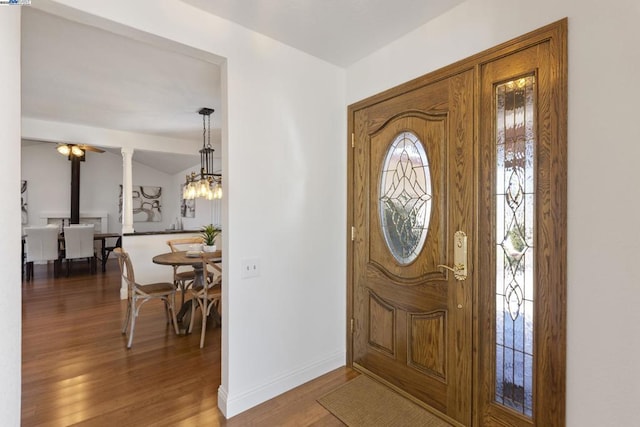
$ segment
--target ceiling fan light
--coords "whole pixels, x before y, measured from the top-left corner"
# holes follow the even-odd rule
[[[70,154],[71,150],[69,146],[67,145],[60,145],[57,147],[57,151],[61,154],[65,156],[67,156]]]
[[[77,146],[76,147],[75,145],[71,147],[71,152],[74,156],[78,157],[82,157],[84,155],[84,151]]]

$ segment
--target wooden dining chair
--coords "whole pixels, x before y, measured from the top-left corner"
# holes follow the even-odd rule
[[[222,281],[222,271],[219,263],[217,263],[210,259],[202,257],[203,269],[203,273],[206,272],[206,279],[201,287],[194,285],[187,290],[192,302],[191,317],[188,332],[191,333],[194,325],[196,308],[200,308],[202,319],[200,346],[203,349],[205,338],[207,318],[212,314],[215,318],[217,324],[220,320],[219,311],[221,299]]]
[[[194,279],[195,275],[193,268],[189,266],[185,266],[173,265],[173,275],[174,285],[181,290],[181,305],[184,305],[184,297],[186,289],[190,286]],[[189,250],[191,245],[200,245],[204,242],[201,236],[195,236],[197,237],[180,238],[168,240],[167,242],[172,252],[176,252]]]
[[[162,283],[140,284],[136,282],[133,266],[130,258],[126,251],[121,248],[115,248],[113,252],[117,257],[121,273],[128,286],[128,297],[127,310],[121,333],[126,334],[127,327],[129,327],[129,332],[127,348],[131,348],[134,334],[136,319],[143,304],[150,300],[158,299],[164,302],[165,308],[165,314],[167,318],[167,324],[172,323],[176,334],[179,335],[179,331],[176,317],[175,304],[175,286],[171,283],[166,282]]]

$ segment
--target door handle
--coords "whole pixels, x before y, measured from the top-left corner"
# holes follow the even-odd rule
[[[454,262],[453,267],[445,265],[438,265],[437,267],[443,268],[452,271],[456,280],[461,281],[465,280],[467,277],[467,234],[459,230],[454,235]]]

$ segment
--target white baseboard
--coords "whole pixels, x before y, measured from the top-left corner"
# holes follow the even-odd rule
[[[218,407],[226,418],[229,418],[229,414],[228,416],[226,411],[228,398],[228,394],[221,384],[218,389]]]
[[[218,407],[226,418],[230,418],[253,407],[277,396],[298,386],[340,367],[345,366],[346,360],[346,355],[344,351],[340,351],[325,358],[301,367],[278,377],[265,384],[238,394],[234,396],[230,396],[221,384],[218,390]]]

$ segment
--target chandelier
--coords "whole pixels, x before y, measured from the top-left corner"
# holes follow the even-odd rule
[[[222,174],[213,172],[213,154],[215,150],[211,147],[210,140],[210,116],[215,110],[206,107],[199,110],[199,114],[201,114],[203,119],[203,148],[199,150],[201,163],[200,173],[199,175],[194,172],[186,176],[186,182],[183,191],[183,199],[189,199],[204,198],[208,200],[218,199],[222,199]]]

